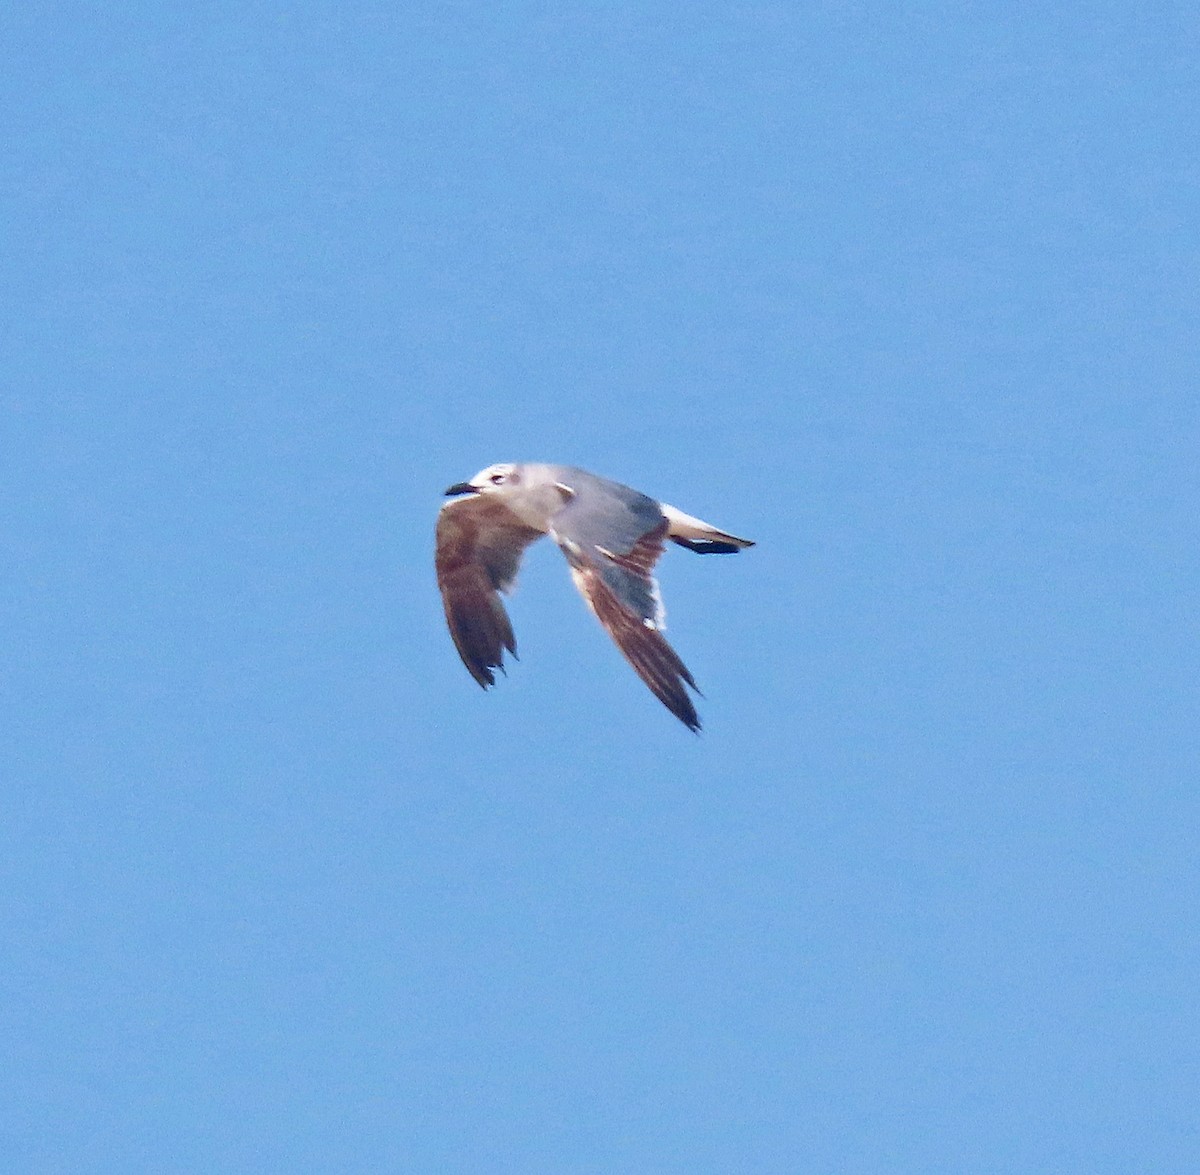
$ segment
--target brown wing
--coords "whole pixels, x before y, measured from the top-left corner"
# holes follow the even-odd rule
[[[574,544],[561,544],[571,564],[572,575],[587,603],[637,673],[656,697],[693,732],[702,726],[685,685],[699,694],[693,677],[660,631],[662,613],[652,569],[662,551],[668,525],[665,521],[643,536],[627,554],[617,554],[598,547],[592,553]]]
[[[448,503],[440,510],[436,531],[436,572],[450,634],[466,667],[483,689],[495,683],[493,668],[503,669],[503,649],[516,656],[516,644],[510,620],[498,594],[512,586],[524,549],[542,533],[521,523],[504,505],[492,498],[476,496]]]

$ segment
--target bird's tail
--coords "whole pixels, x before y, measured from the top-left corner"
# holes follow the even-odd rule
[[[671,506],[663,503],[661,509],[668,522],[668,537],[677,544],[699,553],[733,553],[741,549],[753,546],[754,542],[725,532],[697,518],[686,514]]]

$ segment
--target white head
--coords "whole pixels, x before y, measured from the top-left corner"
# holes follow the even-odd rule
[[[574,495],[574,490],[555,479],[555,471],[558,467],[533,463],[499,463],[488,466],[466,482],[456,483],[444,491],[447,496],[468,495],[495,500],[524,523],[544,532],[549,528],[549,521]]]
[[[487,467],[472,477],[469,481],[457,483],[447,488],[445,492],[446,496],[494,492],[513,488],[522,484],[522,477],[520,467],[513,463],[497,463]]]

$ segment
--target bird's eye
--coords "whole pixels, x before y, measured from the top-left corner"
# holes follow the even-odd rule
[[[498,473],[491,475],[490,480],[492,484],[501,484],[505,479],[503,474]]]

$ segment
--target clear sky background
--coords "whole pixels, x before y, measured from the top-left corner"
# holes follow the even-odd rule
[[[0,1167],[13,1172],[1186,1173],[1200,1171],[1200,744],[1196,610],[1200,333],[1200,20],[1191,4],[240,3],[10,5],[3,19],[0,336],[0,532],[4,558],[0,668]],[[585,611],[552,544],[532,547],[512,609],[523,660],[487,695],[470,680],[445,633],[431,565],[440,490],[497,460],[579,463],[759,541],[745,555],[702,559],[672,547],[660,565],[672,639],[705,691],[696,738],[654,701]]]

